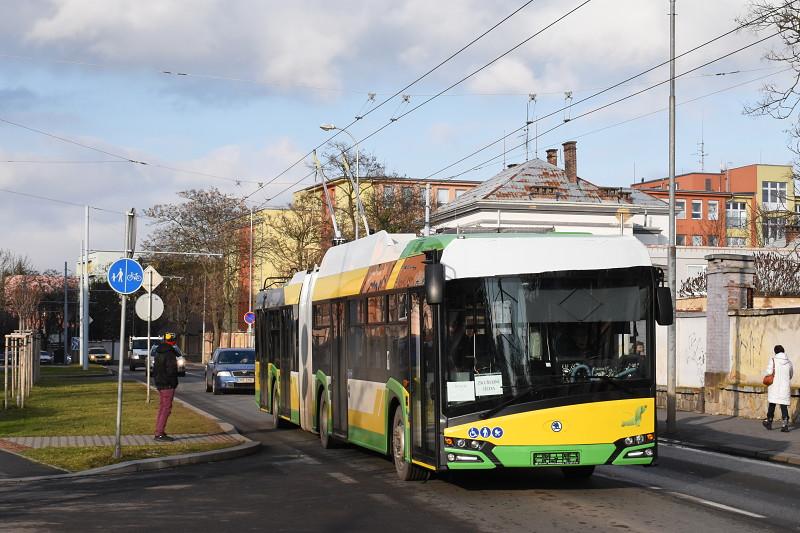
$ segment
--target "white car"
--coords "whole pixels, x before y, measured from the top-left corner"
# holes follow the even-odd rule
[[[41,353],[39,358],[40,364],[53,364],[54,360],[52,353],[48,351],[43,350],[39,352]]]
[[[178,346],[174,345],[173,347],[177,353],[177,358],[178,376],[182,377],[186,375],[186,363],[185,358],[182,352]],[[150,360],[149,360],[152,373],[157,345],[151,348]]]

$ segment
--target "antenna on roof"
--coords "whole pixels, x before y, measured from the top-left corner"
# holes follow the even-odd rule
[[[525,156],[526,163],[529,159],[529,126],[531,125],[530,110],[531,106],[531,102],[533,102],[533,112],[535,118],[536,112],[536,103],[537,93],[529,93],[526,108],[526,115],[525,138],[525,144],[526,158]],[[537,144],[536,157],[538,157],[538,139]],[[504,162],[504,169],[505,167],[505,160]]]
[[[704,173],[704,164],[705,158],[708,154],[704,149],[704,113],[701,119],[701,136],[700,141],[701,142],[697,143],[698,151],[692,155],[698,155],[698,162],[700,166],[700,171]]]

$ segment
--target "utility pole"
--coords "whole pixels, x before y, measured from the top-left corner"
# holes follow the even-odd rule
[[[676,235],[675,170],[675,41],[675,0],[670,0],[670,84],[669,107],[669,240],[668,283],[674,307],[676,296]],[[674,433],[677,429],[676,420],[676,324],[674,319],[668,327],[667,382],[667,433]]]
[[[203,293],[202,316],[202,322],[201,345],[201,362],[206,363],[205,355],[205,351],[206,319],[206,276],[204,272],[203,281]]]
[[[249,262],[249,282],[248,286],[249,292],[249,301],[248,312],[252,312],[253,308],[253,293],[252,289],[253,283],[253,208],[251,205],[250,210],[250,217]],[[252,324],[248,324],[247,332],[252,346],[255,346],[252,342],[253,328]]]
[[[430,198],[431,188],[430,183],[426,183],[425,188],[425,223],[423,232],[424,236],[430,236]]]
[[[68,304],[67,273],[67,263],[65,260],[64,267],[64,279],[63,290],[64,294],[63,313],[63,343],[64,363],[66,363],[67,352],[68,348]]]
[[[85,212],[84,243],[84,253],[81,285],[81,289],[83,296],[83,305],[81,319],[81,341],[80,345],[81,351],[81,362],[83,370],[88,370],[89,363],[88,358],[89,326],[89,303],[90,299],[89,290],[88,272],[89,252],[89,206],[85,205]]]
[[[146,403],[150,404],[151,375],[150,364],[151,350],[151,332],[152,310],[153,275],[153,270],[148,270],[149,280],[148,298],[147,341],[146,373],[147,388],[146,386]]]
[[[125,345],[126,307],[127,295],[121,293],[120,334],[120,338],[118,356],[118,382],[117,399],[116,420],[115,445],[113,456],[116,460],[121,457],[122,404],[123,380],[123,368]],[[135,210],[131,209],[126,216],[125,243],[125,257],[132,259],[135,245]],[[149,364],[149,352],[148,357],[147,364]]]

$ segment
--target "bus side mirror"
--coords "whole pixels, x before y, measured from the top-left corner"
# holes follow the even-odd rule
[[[660,325],[671,325],[674,321],[674,316],[671,293],[669,287],[656,287],[656,322]]]
[[[430,263],[425,265],[425,287],[427,304],[443,304],[444,294],[444,285],[445,281],[444,270],[444,265],[440,263]]]

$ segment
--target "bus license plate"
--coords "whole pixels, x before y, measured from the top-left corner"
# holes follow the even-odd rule
[[[533,452],[532,462],[534,466],[555,465],[573,465],[580,464],[580,452],[575,451],[573,452]]]
[[[255,379],[250,377],[246,377],[244,378],[238,378],[238,381],[241,383],[254,383]]]

